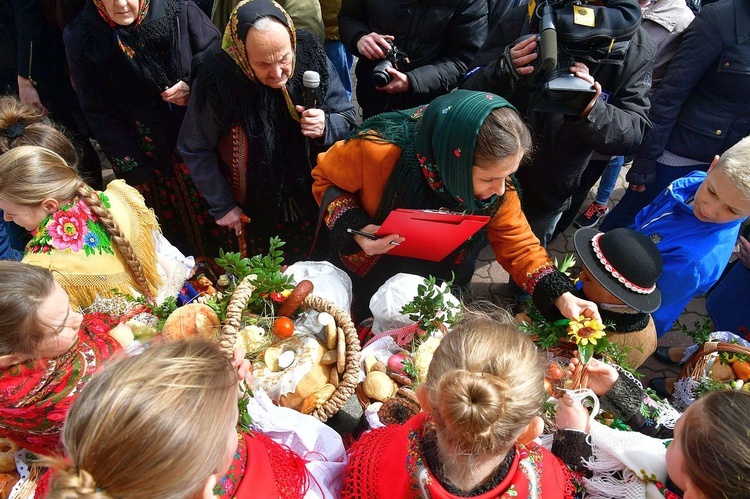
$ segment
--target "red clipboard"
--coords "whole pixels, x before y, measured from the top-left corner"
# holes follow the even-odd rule
[[[388,216],[375,235],[381,237],[392,234],[397,234],[406,240],[389,251],[389,255],[403,256],[433,261],[441,261],[489,222],[490,216],[474,215],[468,215],[461,213],[439,210],[394,209]]]

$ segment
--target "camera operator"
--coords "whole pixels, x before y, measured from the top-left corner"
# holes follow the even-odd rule
[[[445,0],[404,2],[399,0],[343,0],[339,18],[340,37],[347,49],[359,57],[355,71],[357,79],[357,100],[362,109],[363,119],[390,110],[406,109],[430,102],[433,98],[447,93],[458,85],[471,60],[485,39],[487,32],[487,0]],[[390,61],[376,73],[389,75],[383,80],[376,76],[373,82],[373,73],[384,60]]]
[[[536,236],[546,246],[563,211],[569,206],[571,197],[577,190],[581,175],[595,150],[605,156],[628,155],[636,149],[650,124],[647,118],[655,43],[640,26],[640,9],[636,0],[608,0],[606,4],[606,16],[597,17],[597,26],[582,26],[578,17],[564,23],[558,17],[557,36],[562,39],[576,37],[593,48],[589,54],[577,52],[567,71],[584,81],[590,92],[577,94],[583,103],[573,115],[566,109],[555,111],[534,109],[544,82],[538,76],[540,18],[525,5],[510,10],[490,32],[486,41],[470,65],[471,69],[460,87],[469,89],[491,91],[508,99],[527,120],[535,133],[535,152],[531,162],[522,165],[517,174],[523,193],[523,209]],[[558,12],[573,7],[589,11],[596,8],[589,5],[572,5],[570,0],[547,2]],[[562,49],[558,54],[558,68],[564,66],[568,54]],[[626,41],[620,35],[625,32],[631,33]],[[612,36],[603,46],[599,40]],[[532,35],[524,39],[518,40],[522,35]]]

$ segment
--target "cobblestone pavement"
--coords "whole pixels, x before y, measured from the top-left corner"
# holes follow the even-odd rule
[[[477,298],[486,298],[498,303],[511,307],[514,301],[510,290],[508,273],[496,262],[492,250],[488,247],[483,250],[478,259],[476,269],[470,287],[471,294]],[[667,365],[652,356],[638,369],[643,375],[641,380],[645,387],[653,377],[674,376],[679,372],[679,367],[675,365]],[[548,248],[551,256],[560,260],[567,254],[575,254],[573,239],[575,228],[571,226],[562,234],[552,241]],[[705,306],[705,297],[700,297],[693,300],[681,316],[680,321],[692,329],[693,324],[707,314]],[[659,340],[659,346],[687,346],[693,343],[691,339],[679,330],[671,330]],[[618,185],[611,198],[612,203],[620,200],[627,186],[624,177],[626,170],[622,169]],[[585,209],[592,200],[596,190],[596,185],[592,190],[582,209]],[[575,275],[581,270],[577,265],[570,274]]]

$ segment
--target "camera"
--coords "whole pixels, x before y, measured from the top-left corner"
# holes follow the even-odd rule
[[[376,87],[383,87],[392,81],[392,77],[387,70],[389,68],[400,70],[402,65],[409,62],[408,56],[403,52],[399,50],[391,40],[385,39],[389,45],[389,49],[386,49],[385,58],[379,61],[372,71],[371,76],[371,80]]]
[[[641,23],[640,7],[635,0],[607,0],[604,5],[589,5],[577,0],[547,0],[537,5],[534,16],[538,37],[538,56],[532,65],[536,68],[531,75],[518,77],[524,85],[533,89],[532,107],[534,111],[556,113],[568,115],[579,115],[592,99],[596,92],[593,86],[569,72],[569,68],[579,59],[600,64],[623,64],[630,41]],[[510,46],[505,53],[505,67],[512,68],[509,52]],[[515,44],[532,35],[526,35],[516,40]]]

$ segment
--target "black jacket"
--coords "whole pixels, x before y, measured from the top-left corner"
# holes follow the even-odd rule
[[[534,149],[532,161],[522,166],[517,175],[523,189],[523,207],[528,219],[535,220],[566,210],[572,195],[576,192],[581,175],[594,151],[607,156],[627,155],[636,150],[650,125],[647,116],[650,105],[648,97],[651,83],[652,60],[657,46],[644,30],[640,27],[631,40],[623,64],[600,64],[583,61],[589,68],[591,74],[602,87],[602,95],[585,119],[549,113],[542,113],[531,110],[533,91],[515,82],[501,70],[498,61],[507,46],[512,45],[521,34],[526,17],[527,7],[521,6],[509,11],[490,33],[487,40],[470,65],[471,69],[460,88],[490,91],[508,99],[526,119],[534,132]]]
[[[690,25],[685,29],[681,43],[652,99],[653,106],[649,115],[654,127],[645,137],[628,175],[628,179],[638,183],[645,178],[634,174],[653,174],[658,159],[665,150],[680,156],[709,164],[715,155],[719,155],[750,133],[750,2],[726,0],[704,6]]]
[[[484,41],[487,33],[487,1],[481,0],[344,0],[339,16],[339,28],[341,40],[350,52],[360,57],[356,66],[357,84],[357,98],[365,117],[388,110],[405,109],[427,103],[437,96],[447,93],[458,85],[466,70],[470,61]],[[372,32],[394,36],[396,46],[408,55],[410,62],[400,70],[408,75],[409,87],[408,92],[391,94],[378,90],[371,81],[372,70],[378,62],[360,56],[356,44],[361,37]]]

